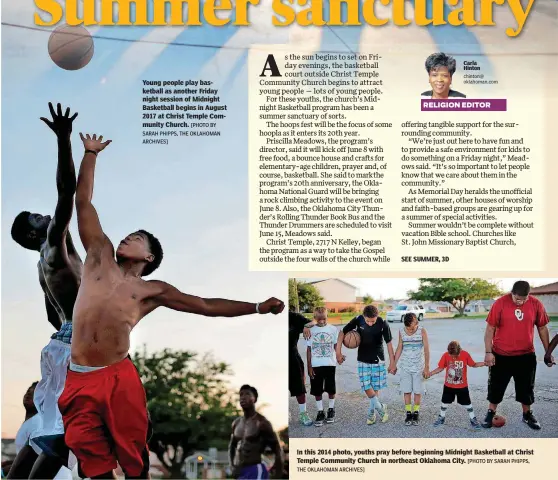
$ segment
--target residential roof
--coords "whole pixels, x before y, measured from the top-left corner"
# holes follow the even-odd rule
[[[328,280],[335,280],[345,284],[353,288],[357,289],[357,287],[341,279],[337,278],[327,278],[329,279],[324,279],[316,281],[310,282],[307,283],[311,284],[315,284],[324,282]]]
[[[558,281],[553,283],[533,288],[530,291],[531,294],[536,295],[557,294],[558,294]]]
[[[217,456],[215,457],[212,456],[209,451],[205,450],[203,451],[196,451],[189,455],[186,460],[193,460],[197,458],[195,457],[201,456],[206,458],[211,459],[219,463],[225,463],[229,461],[228,456],[228,452],[224,451],[217,451]]]

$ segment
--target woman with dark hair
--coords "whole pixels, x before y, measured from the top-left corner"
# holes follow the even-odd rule
[[[466,98],[465,95],[450,88],[453,76],[456,70],[456,62],[454,58],[443,53],[434,53],[427,58],[425,65],[429,78],[429,82],[432,89],[421,94],[422,97],[437,99],[458,98]]]

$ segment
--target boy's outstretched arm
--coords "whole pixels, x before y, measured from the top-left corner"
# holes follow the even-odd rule
[[[474,368],[482,367],[486,366],[486,363],[484,362],[476,362],[471,366]]]
[[[98,153],[102,151],[111,141],[102,142],[103,137],[101,135],[98,140],[95,134],[92,139],[88,133],[85,138],[80,132],[80,136],[85,148],[85,153],[80,168],[77,185],[76,204],[79,234],[86,252],[95,247],[101,247],[108,240],[105,235],[102,229],[97,212],[91,201],[93,193],[95,168]]]
[[[439,367],[434,370],[430,372],[430,376],[435,375],[443,371],[445,369],[441,367]]]
[[[56,180],[58,197],[54,215],[48,229],[47,238],[49,245],[55,247],[59,247],[63,245],[63,241],[67,233],[73,210],[74,196],[76,192],[76,177],[75,168],[72,156],[71,143],[72,124],[79,113],[75,113],[70,118],[70,108],[68,107],[63,115],[60,102],[57,105],[56,113],[51,102],[48,105],[51,114],[52,120],[42,117],[41,120],[56,134],[58,147],[58,156]]]
[[[272,313],[276,315],[282,312],[284,308],[284,303],[276,298],[270,298],[262,303],[252,303],[216,298],[207,299],[183,293],[173,286],[167,283],[156,280],[148,282],[153,290],[148,301],[150,311],[160,306],[183,312],[192,313],[212,317],[235,317],[259,313],[264,314]]]

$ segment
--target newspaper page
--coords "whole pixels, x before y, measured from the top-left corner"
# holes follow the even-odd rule
[[[434,479],[503,476],[510,479],[552,475],[558,428],[558,281],[556,164],[558,16],[557,0],[5,0],[2,5],[2,158],[1,374],[2,478],[343,479],[410,475]]]

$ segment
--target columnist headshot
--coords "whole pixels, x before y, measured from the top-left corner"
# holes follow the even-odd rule
[[[431,89],[422,93],[421,97],[426,98],[443,99],[459,97],[465,98],[467,96],[450,88],[452,83],[453,76],[456,70],[456,59],[443,53],[434,53],[427,58],[425,64]]]

